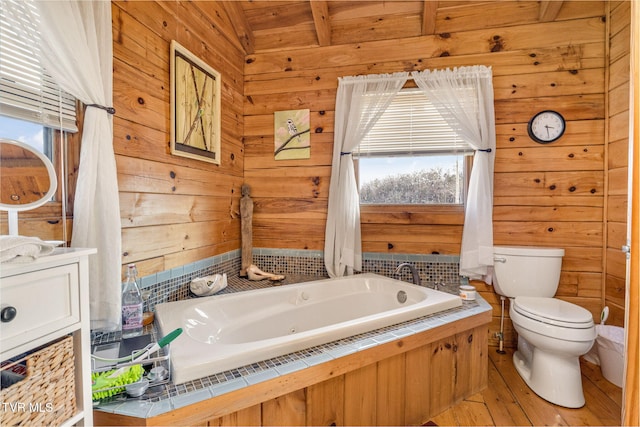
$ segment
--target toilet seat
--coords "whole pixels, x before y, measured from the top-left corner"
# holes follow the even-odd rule
[[[516,297],[513,301],[513,307],[514,311],[530,319],[547,324],[564,328],[577,329],[586,329],[594,327],[593,317],[589,311],[577,305],[555,298],[533,297]]]

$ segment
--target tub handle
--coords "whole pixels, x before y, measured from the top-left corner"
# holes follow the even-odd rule
[[[505,263],[506,263],[506,258],[502,257],[494,257],[494,262]]]

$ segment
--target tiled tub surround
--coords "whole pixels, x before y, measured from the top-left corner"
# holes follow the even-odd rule
[[[237,250],[141,278],[139,283],[142,290],[148,292],[149,296],[145,304],[145,311],[154,311],[155,305],[163,302],[178,301],[192,297],[189,288],[190,281],[197,277],[227,273],[229,286],[220,293],[236,292],[273,286],[268,280],[254,282],[241,279],[237,276],[241,266],[241,251]],[[391,277],[399,264],[409,262],[417,268],[424,286],[432,287],[435,282],[449,284],[439,290],[456,294],[461,280],[459,273],[459,256],[370,253],[364,253],[363,258],[363,273],[369,272]],[[298,283],[328,277],[324,264],[323,252],[319,251],[255,248],[253,258],[254,264],[266,272],[285,275],[285,279],[282,284]],[[410,271],[404,268],[399,278],[410,283],[412,279]]]
[[[474,301],[464,301],[461,307],[412,320],[259,362],[177,385],[171,383],[163,386],[163,391],[156,390],[151,397],[145,395],[135,399],[119,396],[108,402],[103,402],[95,408],[100,412],[144,419],[151,419],[195,403],[204,401],[312,367],[346,356],[370,349],[484,313],[490,313],[492,307],[481,298]],[[237,277],[240,261],[231,257],[218,264],[209,266],[173,277],[154,285],[152,297],[148,300],[151,310],[159,300],[158,295],[163,295],[169,300],[189,298],[188,283],[191,278],[226,272],[229,276],[229,285],[223,292],[236,292],[273,286],[268,280],[255,282]],[[266,271],[286,274],[285,284],[318,279],[318,275],[308,275],[315,268],[324,270],[322,257],[299,257],[291,257],[281,251],[264,251],[271,253],[254,255],[254,263]],[[457,272],[457,263],[454,267],[421,260],[414,256],[406,256],[397,260],[366,260],[365,264],[379,274],[387,272],[390,277],[399,263],[410,262],[417,266],[424,284],[430,285],[429,279],[448,282],[446,292],[457,293],[460,276],[454,276],[451,271]],[[143,290],[149,288],[143,280]],[[300,270],[305,265],[311,270]],[[446,257],[450,260],[456,261],[456,257]],[[410,274],[404,280],[411,282]],[[278,268],[285,265],[287,270]],[[181,273],[175,269],[172,273]],[[452,277],[457,279],[457,284]]]
[[[332,360],[379,346],[472,317],[479,314],[490,312],[492,307],[480,297],[474,301],[464,301],[461,307],[449,310],[354,336],[227,371],[178,385],[170,384],[164,386],[164,392],[151,398],[126,399],[122,397],[96,407],[99,411],[139,418],[151,418],[200,402],[279,377],[297,372]]]

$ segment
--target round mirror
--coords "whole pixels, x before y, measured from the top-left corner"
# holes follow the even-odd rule
[[[55,171],[51,162],[44,154],[24,143],[14,140],[0,138],[0,181],[1,185],[0,198],[0,210],[9,211],[9,234],[17,234],[17,212],[37,208],[51,200],[57,188],[57,181]]]

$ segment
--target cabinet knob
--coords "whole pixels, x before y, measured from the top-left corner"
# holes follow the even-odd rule
[[[6,306],[1,309],[0,316],[0,320],[2,323],[6,323],[10,322],[16,317],[17,313],[17,311],[15,307],[11,306]]]

